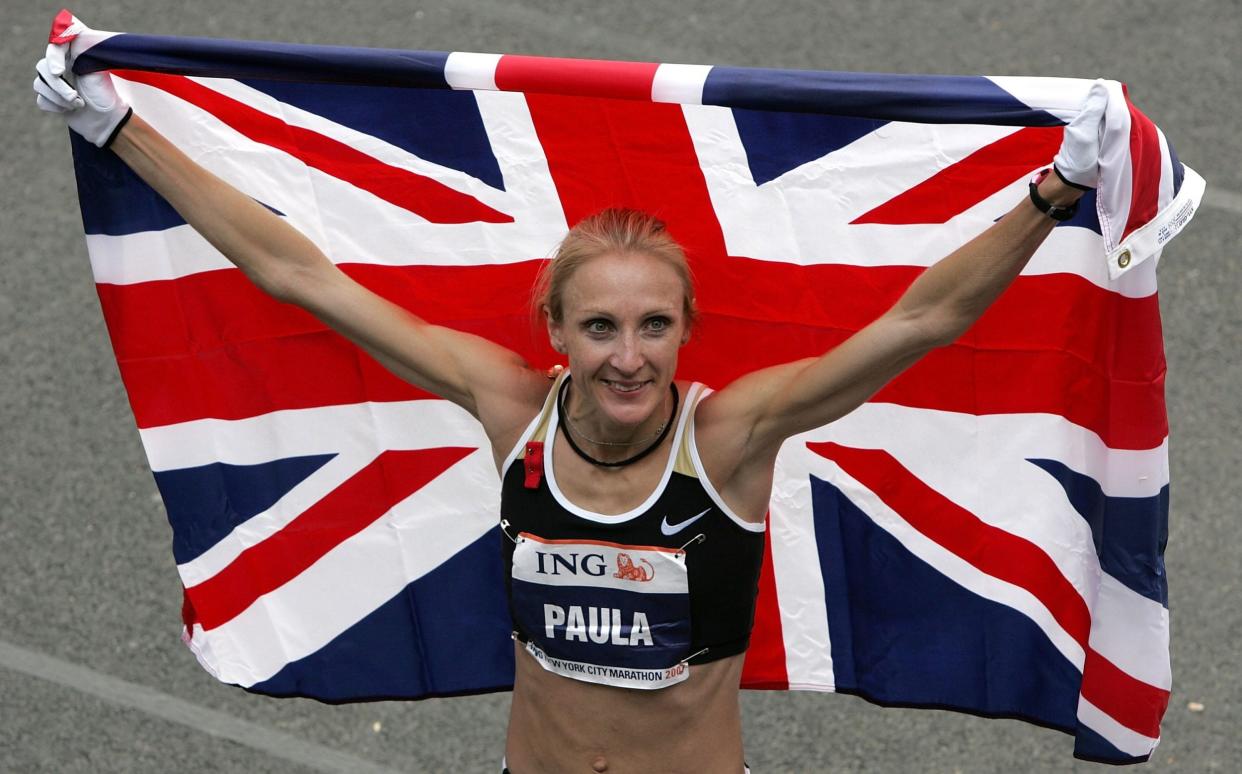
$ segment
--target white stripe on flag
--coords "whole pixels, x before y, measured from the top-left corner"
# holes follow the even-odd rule
[[[158,472],[223,462],[238,465],[258,464],[282,458],[302,455],[357,452],[374,456],[386,449],[414,449],[469,444],[489,448],[479,422],[453,403],[437,399],[360,403],[275,411],[251,418],[228,420],[209,418],[138,430],[152,470]],[[360,427],[370,429],[374,434],[358,432]]]
[[[961,160],[981,147],[1018,131],[1013,127],[979,126],[941,126],[891,123],[828,155],[808,162],[756,187],[731,110],[710,106],[690,106],[682,108],[730,254],[754,259],[797,264],[840,264],[858,266],[929,266],[981,232],[1020,203],[1026,194],[1027,178],[1025,174],[944,224],[919,225],[851,224],[853,220],[935,175],[949,161]],[[1100,236],[1085,227],[1057,228],[1022,272],[1027,275],[1074,273],[1097,286],[1130,297],[1146,297],[1155,292],[1155,275],[1144,273],[1124,281],[1111,281]],[[755,222],[765,222],[765,229],[754,229]]]
[[[786,670],[790,688],[802,690],[835,690],[836,682],[834,673],[823,576],[818,552],[810,491],[810,453],[798,438],[788,440],[776,462],[769,520],[769,532],[776,589],[786,660]]]
[[[1092,79],[1080,79],[1032,76],[987,76],[987,78],[1025,104],[1033,108],[1045,111],[1066,122],[1072,120],[1078,113],[1093,83]]]
[[[1102,574],[1092,606],[1092,627],[1089,641],[1092,648],[1105,656],[1115,665],[1136,679],[1166,690],[1171,689],[1171,670],[1169,650],[1169,611],[1160,603],[1137,594],[1109,575]]]
[[[445,66],[445,79],[451,88],[462,90],[477,90],[496,91],[495,72],[501,56],[497,54],[462,52],[451,52],[447,58]]]
[[[1056,414],[972,414],[907,407],[892,403],[868,402],[843,418],[798,438],[813,441],[833,441],[856,448],[884,448],[915,473],[936,478],[935,484],[953,488],[945,494],[981,500],[984,507],[992,503],[982,482],[972,474],[963,474],[966,459],[986,459],[998,478],[1033,472],[1051,482],[1051,476],[1026,460],[1033,459],[1058,460],[1073,470],[1096,480],[1110,497],[1153,497],[1169,482],[1167,437],[1159,446],[1144,450],[1111,449],[1094,433]]]
[[[187,588],[201,584],[225,569],[246,550],[267,540],[352,477],[375,459],[375,455],[362,454],[356,449],[336,455],[313,474],[292,488],[267,509],[239,523],[227,534],[192,559],[178,564],[177,568],[183,584]]]
[[[158,231],[147,231],[122,235],[86,234],[86,242],[95,283],[124,285],[150,281],[173,279],[207,271],[235,268],[233,264],[187,224]]]
[[[452,478],[474,491],[498,493],[499,487],[486,437],[477,423],[465,411],[447,401],[427,400],[402,402],[372,403],[273,412],[259,417],[233,421],[205,419],[165,427],[139,430],[153,471],[197,467],[218,462],[239,465],[253,465],[296,456],[327,454],[338,455],[266,510],[246,520],[216,544],[192,560],[177,566],[186,587],[200,584],[222,570],[248,548],[276,534],[309,507],[361,470],[386,449],[416,449],[471,445],[481,449],[455,465]],[[359,428],[372,428],[373,433],[359,433]]]
[[[208,632],[196,625],[191,646],[203,665],[221,680],[246,686],[270,678],[288,663],[314,653],[393,596],[495,527],[499,504],[498,492],[481,492],[473,498],[462,498],[463,484],[458,476],[443,474],[357,534],[336,547],[289,582],[262,597],[234,619]],[[492,467],[491,454],[478,451],[456,466]]]
[[[350,183],[310,167],[290,154],[248,139],[207,112],[152,87],[119,81],[135,104],[161,133],[214,173],[252,197],[283,212],[290,223],[318,245],[333,261],[394,265],[473,265],[516,262],[545,257],[569,229],[522,94],[477,93],[479,111],[504,175],[506,191],[498,191],[465,174],[426,161],[361,133],[280,103],[239,83],[206,79],[201,83],[237,98],[253,99],[252,106],[280,119],[289,118],[347,145],[363,145],[380,170],[387,165],[429,176],[514,218],[512,223],[433,224]],[[183,263],[193,268],[220,260],[213,257],[202,262],[165,263],[145,261],[107,273],[132,282],[165,278]],[[508,159],[530,159],[534,162],[508,165]],[[110,259],[105,254],[97,262],[105,265]]]
[[[712,68],[706,65],[660,64],[653,79],[651,97],[652,101],[657,102],[697,105],[701,104],[705,81]]]
[[[378,137],[336,122],[288,103],[284,103],[263,92],[235,80],[191,78],[200,84],[245,104],[291,126],[307,129],[337,141],[386,165],[435,179],[449,188],[472,196],[488,206],[503,210],[507,204],[505,193],[466,173],[419,157]]]
[[[994,210],[976,207],[972,217],[959,216],[953,223],[932,228],[850,225],[853,220],[936,174],[948,162],[958,161],[983,146],[1017,131],[1012,127],[952,125],[947,127],[895,122],[883,126],[828,155],[807,162],[762,185],[756,187],[732,110],[711,106],[685,106],[683,110],[713,204],[722,225],[727,248],[732,255],[796,264],[841,263],[866,266],[903,259],[909,265],[927,265],[983,230],[1018,201]],[[911,229],[918,231],[919,250],[911,251]],[[758,221],[766,224],[761,230],[753,227]]]
[[[1172,158],[1166,137],[1162,130],[1156,127],[1158,141],[1161,157],[1158,203],[1158,209],[1162,210],[1172,203],[1175,193],[1173,189],[1174,181],[1174,171],[1172,165]]]
[[[141,232],[123,235],[88,234],[86,240],[95,282],[107,284],[129,284],[178,278],[206,271],[233,268],[233,264],[186,224],[159,231]],[[1098,286],[1105,287],[1126,297],[1143,298],[1156,292],[1156,274],[1153,266],[1128,272],[1109,284],[1108,271],[1104,257],[1087,264],[1074,260],[1073,256],[1101,249],[1099,236],[1085,229],[1061,228],[1055,230],[1040,248],[1023,273],[1029,275],[1077,273]],[[418,265],[422,252],[410,251],[391,251],[381,256],[369,256],[373,262],[385,265]],[[876,252],[872,265],[909,265],[911,261],[902,259],[919,257],[903,254],[895,244],[891,249]],[[357,254],[341,257],[357,263]]]
[[[1128,106],[1119,83],[1109,81],[1109,100],[1105,113],[1105,127],[1101,142],[1099,163],[1101,184],[1097,191],[1097,210],[1107,251],[1119,243],[1130,213],[1133,175],[1130,153],[1131,118]]]
[[[1085,651],[1072,636],[1063,629],[1040,600],[1025,589],[984,573],[918,531],[870,490],[848,475],[834,462],[823,458],[813,461],[812,474],[835,485],[857,506],[880,527],[891,534],[908,550],[952,581],[974,593],[1023,613],[1037,626],[1064,657],[1080,671],[1085,663]]]
[[[107,31],[90,29],[88,28],[78,34],[70,45],[70,49],[73,60],[82,55],[98,44],[122,33]]]
[[[1135,757],[1148,756],[1157,746],[1159,739],[1154,739],[1138,733],[1124,726],[1080,696],[1077,711],[1077,718],[1084,725],[1097,733],[1122,752]]]

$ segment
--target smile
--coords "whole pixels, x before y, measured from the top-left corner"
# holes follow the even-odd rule
[[[613,390],[625,393],[637,391],[649,383],[648,381],[636,382],[628,382],[608,380],[604,379],[602,382]]]

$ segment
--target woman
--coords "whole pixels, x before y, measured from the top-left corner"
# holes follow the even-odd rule
[[[66,80],[64,46],[51,46],[34,82],[40,108],[66,114],[70,127],[100,147],[110,147],[219,250],[273,297],[303,307],[362,347],[400,377],[463,407],[482,423],[502,478],[501,526],[510,537],[504,552],[514,624],[516,675],[505,758],[514,772],[744,771],[738,688],[754,607],[764,528],[776,456],[785,438],[829,423],[854,409],[929,350],[955,341],[1011,282],[1055,224],[1093,183],[1104,91],[1096,89],[1067,133],[1053,174],[1043,174],[1031,185],[1031,195],[991,228],[923,273],[887,313],[825,355],[752,372],[711,395],[700,385],[675,381],[678,353],[691,336],[695,313],[693,289],[683,253],[658,222],[638,212],[606,211],[575,226],[545,270],[538,301],[554,349],[565,355],[569,368],[550,379],[509,350],[477,337],[425,322],[353,282],[294,228],[188,159],[117,98],[106,73]]]

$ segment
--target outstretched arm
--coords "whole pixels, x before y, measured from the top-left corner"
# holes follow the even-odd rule
[[[735,444],[726,458],[737,460],[771,459],[785,438],[829,423],[855,409],[933,348],[946,345],[960,337],[1014,280],[1057,222],[1027,197],[990,228],[922,273],[890,310],[836,348],[821,356],[757,371],[731,384],[702,407],[699,436],[708,434],[719,449]],[[1097,84],[1079,116],[1066,129],[1065,142],[1055,161],[1059,173],[1045,175],[1036,190],[1045,202],[1065,209],[1076,202],[1095,183],[1099,128],[1107,98],[1103,86]],[[730,478],[730,471],[722,471],[724,480]]]
[[[98,146],[109,147],[217,249],[244,272],[256,285],[277,299],[301,306],[365,349],[390,370],[407,381],[462,406],[480,420],[493,440],[504,442],[512,426],[529,420],[529,405],[538,405],[547,389],[546,379],[530,369],[516,353],[479,337],[431,324],[363,287],[338,269],[314,243],[270,211],[194,162],[137,115],[117,95],[106,72],[86,75],[71,83],[64,60],[64,47],[53,46],[38,66],[35,87],[41,109],[64,114],[71,128]]]
[[[279,300],[303,307],[361,346],[401,378],[457,404],[481,419],[480,391],[501,396],[515,392],[528,380],[543,390],[547,382],[529,372],[519,355],[477,336],[430,324],[370,291],[337,268],[314,243],[282,219],[190,159],[137,115],[119,131],[111,147],[124,162],[165,198],[207,240],[263,290]]]
[[[922,273],[889,311],[825,355],[757,371],[737,380],[714,398],[717,413],[736,416],[739,431],[745,429],[751,450],[775,449],[788,437],[826,424],[853,410],[932,349],[952,343],[970,327],[1017,276],[1056,223],[1026,199],[992,227]],[[1042,197],[1055,204],[1067,205],[1078,199],[1083,192],[1066,185],[1052,174],[1038,186]]]

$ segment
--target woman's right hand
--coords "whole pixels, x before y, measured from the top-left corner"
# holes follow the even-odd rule
[[[111,77],[103,72],[75,77],[72,72],[71,38],[90,30],[64,11],[54,25],[47,56],[36,66],[35,90],[40,108],[65,115],[71,128],[99,147],[108,147],[226,258],[239,267],[258,287],[278,300],[301,306],[364,349],[397,376],[466,409],[480,420],[494,444],[498,464],[542,403],[550,382],[513,352],[481,337],[431,324],[364,287],[339,270],[322,250],[287,221],[195,162],[139,116],[135,116],[112,87]]]
[[[44,111],[63,114],[70,128],[98,147],[108,147],[132,114],[132,108],[117,93],[107,72],[100,72],[77,76],[72,73],[71,47],[73,39],[89,28],[70,15],[66,21],[70,23],[58,32],[57,25],[63,20],[58,17],[44,57],[36,63],[36,77],[33,83],[37,106]]]

